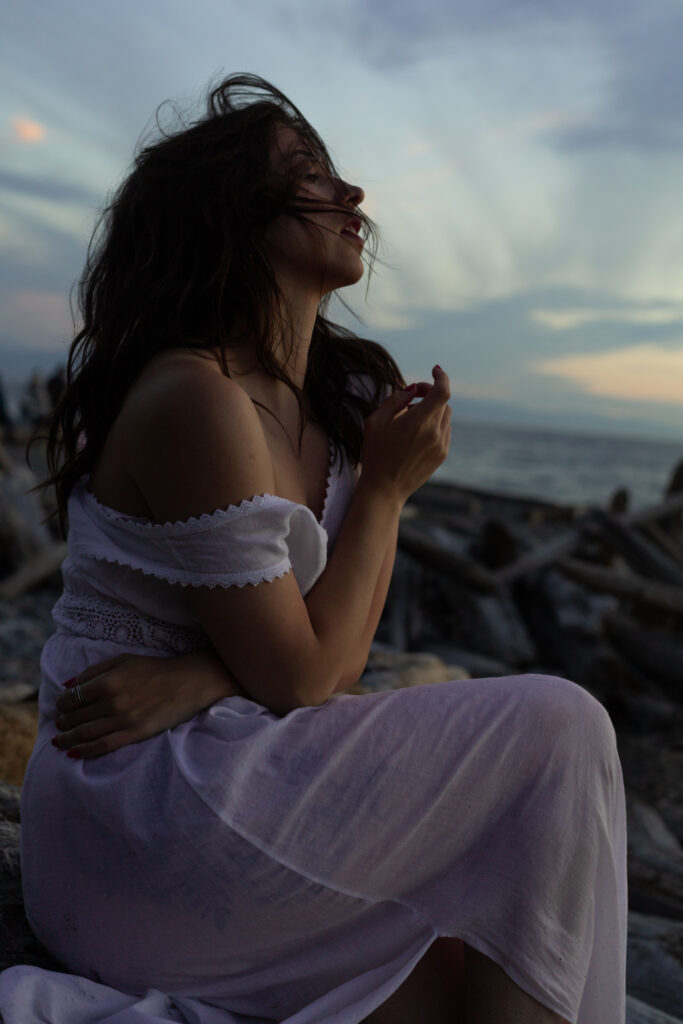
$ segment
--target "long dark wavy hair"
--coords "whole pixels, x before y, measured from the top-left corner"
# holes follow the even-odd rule
[[[74,483],[94,466],[130,386],[153,355],[169,348],[204,349],[218,355],[223,374],[230,376],[224,351],[235,343],[235,331],[248,340],[262,368],[294,391],[299,409],[299,451],[306,416],[324,426],[339,458],[341,452],[355,466],[359,463],[363,434],[362,420],[373,411],[385,392],[406,386],[397,364],[382,346],[333,323],[325,316],[330,294],[321,301],[313,332],[303,390],[296,386],[274,356],[274,349],[281,341],[288,357],[294,339],[287,336],[286,319],[275,314],[284,304],[264,243],[265,228],[282,212],[303,219],[313,209],[350,211],[348,204],[318,206],[297,196],[303,172],[294,165],[275,179],[270,168],[270,147],[277,125],[291,127],[333,180],[339,177],[322,139],[285,95],[261,77],[237,73],[226,78],[208,93],[205,115],[141,146],[129,173],[97,219],[77,292],[81,326],[70,345],[64,390],[47,422],[47,436],[34,431],[26,450],[40,437],[45,440],[49,476],[33,490],[54,486],[59,524],[64,539],[68,530],[67,501]],[[361,210],[351,211],[362,220],[367,265],[371,271],[378,239],[375,226]],[[375,395],[355,394],[350,379],[356,373],[368,374]]]

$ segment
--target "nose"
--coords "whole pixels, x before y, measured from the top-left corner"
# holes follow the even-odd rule
[[[350,184],[346,182],[342,183],[345,192],[347,200],[351,205],[356,206],[360,205],[365,200],[365,194],[363,189],[359,186]]]

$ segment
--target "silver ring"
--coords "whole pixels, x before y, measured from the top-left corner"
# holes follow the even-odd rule
[[[83,707],[86,703],[81,691],[81,684],[77,684],[73,689],[73,693],[77,703],[76,704],[77,708]]]

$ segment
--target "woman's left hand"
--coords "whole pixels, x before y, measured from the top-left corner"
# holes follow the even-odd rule
[[[55,724],[59,731],[51,742],[71,758],[89,758],[101,756],[128,744],[139,742],[184,722],[224,697],[247,694],[236,682],[216,654],[210,650],[177,657],[156,657],[122,654],[90,666],[64,685],[68,688],[57,700],[58,717]],[[82,702],[77,701],[76,686]]]

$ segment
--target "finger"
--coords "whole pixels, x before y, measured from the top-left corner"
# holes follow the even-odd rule
[[[411,399],[422,398],[426,396],[432,389],[434,385],[430,383],[422,381],[419,381],[414,384],[411,394]]]
[[[392,393],[368,418],[371,422],[378,423],[384,422],[389,423],[401,412],[405,410],[416,396],[418,391],[418,385],[413,385],[404,390],[398,390]]]
[[[79,725],[65,732],[58,734],[52,738],[52,745],[61,750],[68,750],[80,744],[96,740],[106,735],[113,733],[124,727],[122,723],[113,718],[101,718],[96,720]]]
[[[90,759],[103,756],[129,744],[140,742],[147,737],[138,734],[131,730],[121,730],[90,742],[81,744],[70,749],[65,755],[74,759]]]
[[[430,404],[438,404],[444,401],[448,401],[451,396],[450,385],[450,380],[448,376],[439,366],[435,366],[432,370],[432,374],[434,378],[434,384],[426,398]]]
[[[59,697],[56,702],[56,706],[60,711],[69,713],[79,710],[97,700],[101,692],[96,681],[77,683],[70,687],[63,693]]]
[[[101,699],[74,710],[62,711],[55,721],[55,725],[58,730],[64,732],[89,722],[112,717],[116,712],[109,701]]]
[[[121,654],[96,663],[79,672],[76,676],[62,683],[62,686],[70,689],[81,683],[86,682],[100,675],[124,661],[135,656],[128,654]]]
[[[451,396],[449,379],[447,374],[440,370],[435,366],[433,370],[434,383],[419,382],[412,394],[413,398],[419,397],[423,399],[418,406],[412,408],[422,408],[421,416],[425,418],[434,414],[436,409],[444,403],[448,402]]]

